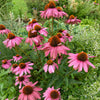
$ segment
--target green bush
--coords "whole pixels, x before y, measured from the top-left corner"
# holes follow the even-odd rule
[[[12,0],[0,0],[0,18],[5,19],[7,19],[9,15],[9,13],[12,7]]]
[[[95,18],[99,19],[100,17],[100,13],[99,6],[98,5],[94,5],[93,1],[89,0],[84,0],[86,1],[80,0],[72,0],[75,2],[73,2],[70,0],[69,0],[67,5],[65,2],[66,8],[64,8],[64,11],[68,13],[70,16],[72,14],[78,17],[80,19],[88,17],[87,16],[91,18]]]

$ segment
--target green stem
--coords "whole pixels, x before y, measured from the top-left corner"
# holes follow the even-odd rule
[[[52,16],[52,37],[53,35],[53,24],[54,20]]]
[[[72,33],[72,25],[71,23],[70,34]]]
[[[17,49],[17,48],[18,47],[20,49],[18,50],[21,50],[25,55],[26,56],[32,61],[32,59],[24,52],[25,51],[20,48],[17,46],[16,48],[16,46],[15,45],[15,49],[17,53],[19,53]],[[34,61],[33,60],[33,62],[34,62]]]
[[[50,20],[49,21],[49,34],[51,31],[50,28],[51,30]],[[51,34],[50,33],[50,35],[51,35]]]
[[[38,52],[37,48],[35,43],[34,42],[36,52],[37,52],[38,57],[40,61],[41,66],[42,66],[41,59]]]
[[[66,73],[65,77],[71,75],[74,71],[74,69],[72,70],[67,74]]]

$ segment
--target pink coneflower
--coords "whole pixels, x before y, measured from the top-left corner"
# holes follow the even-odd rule
[[[59,17],[58,14],[59,16],[58,11],[54,2],[52,1],[51,1],[45,6],[44,10],[45,8],[45,11],[39,11],[42,13],[40,15],[43,19],[43,17],[46,18],[47,17],[48,18],[53,17],[58,18]]]
[[[63,16],[68,16],[68,14],[63,11],[61,7],[57,7],[58,13],[58,19],[59,17],[63,18]]]
[[[21,58],[22,60],[22,56],[21,56],[17,54],[16,56],[13,56],[14,61],[16,62],[20,60]]]
[[[45,56],[48,56],[50,52],[50,57],[54,59],[56,59],[58,53],[60,57],[62,53],[63,54],[67,55],[66,49],[67,50],[71,50],[69,48],[61,44],[61,41],[58,36],[52,36],[48,41],[50,42],[45,43],[43,48],[40,50],[44,50],[45,52]]]
[[[76,54],[70,53],[69,52],[69,56],[68,59],[72,59],[68,62],[70,64],[68,65],[69,67],[73,66],[73,67],[76,71],[78,68],[78,72],[82,71],[82,68],[84,68],[84,71],[87,72],[88,72],[89,65],[93,67],[94,68],[96,67],[90,62],[89,62],[88,58],[96,57],[94,56],[90,56],[86,54],[88,53],[86,53],[82,51],[82,52]]]
[[[62,59],[64,58],[62,56],[58,56],[58,64],[60,64]]]
[[[69,31],[62,29],[61,29],[57,32],[60,32],[64,34],[65,36],[68,32]]]
[[[33,63],[27,62],[25,63],[20,63],[18,67],[17,68],[16,67],[14,71],[17,76],[18,73],[20,77],[21,76],[25,73],[25,74],[29,73],[30,75],[30,69],[34,69],[31,67],[29,67],[33,65]]]
[[[11,68],[12,73],[16,73],[14,71],[16,67],[17,69],[18,65],[19,64],[13,64]]]
[[[43,28],[39,25],[35,24],[37,25],[34,25],[34,26],[33,30],[34,28],[33,32],[38,32],[43,35],[46,36],[47,36],[48,32],[45,30],[48,28]]]
[[[25,42],[28,43],[30,43],[31,47],[33,45],[33,41],[35,43],[40,43],[41,41],[41,37],[43,36],[38,35],[37,32],[33,32],[31,29],[28,33],[28,39],[27,37]]]
[[[43,97],[46,98],[43,100],[61,100],[60,92],[59,89],[61,88],[55,89],[53,88],[55,87],[50,88],[50,87],[43,93]]]
[[[5,100],[13,100],[17,97],[12,98],[14,99],[10,99],[6,98]]]
[[[22,76],[16,76],[16,81],[15,85],[16,87],[19,83],[19,90],[21,87],[23,83],[24,85],[29,82],[29,77],[31,77],[31,75],[24,75]]]
[[[38,24],[36,19],[32,19],[34,20],[30,21],[26,27],[27,32],[28,31],[32,30],[34,25],[36,24],[40,25]]]
[[[65,42],[63,35],[61,33],[57,33],[57,36],[60,38],[61,42]]]
[[[72,14],[66,22],[65,20],[65,23],[72,24],[77,24],[81,22],[81,20],[77,19],[78,18],[73,15]]]
[[[43,45],[37,44],[36,43],[36,47],[35,45],[33,49],[41,50],[42,46]]]
[[[37,91],[41,91],[43,89],[39,87],[34,86],[38,83],[36,81],[33,85],[31,82],[27,83],[19,92],[21,92],[21,93],[18,98],[18,100],[36,100],[41,99],[40,95],[42,95]]]
[[[48,0],[50,1],[54,1],[58,2],[58,0]]]
[[[8,69],[11,65],[11,63],[10,62],[14,59],[6,60],[8,59],[4,59],[3,61],[2,59],[2,67],[6,69]]]
[[[66,8],[66,5],[63,5],[63,8]]]
[[[5,100],[9,100],[7,97]]]
[[[95,5],[99,5],[100,4],[96,2],[96,0],[93,2]]]
[[[73,37],[74,36],[70,36],[70,34],[66,33],[68,34],[64,35],[65,40],[66,42],[68,38],[69,42],[71,42],[71,41]]]
[[[13,33],[8,33],[7,39],[4,41],[3,40],[4,46],[5,44],[8,49],[8,46],[11,50],[11,48],[16,46],[17,45],[18,45],[23,41],[21,40],[25,38],[15,36]]]
[[[54,60],[48,60],[46,64],[45,64],[43,68],[45,72],[49,71],[49,73],[54,73],[55,71],[55,66],[58,70],[58,65],[54,62],[52,61]]]
[[[4,35],[2,34],[9,34],[7,33],[12,32],[8,29],[6,29],[6,27],[4,25],[0,24],[0,34]]]

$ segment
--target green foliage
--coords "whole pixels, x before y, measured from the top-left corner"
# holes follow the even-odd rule
[[[74,71],[72,67],[68,67],[68,61],[67,57],[69,56],[64,55],[61,64],[59,64],[59,69],[55,71],[56,72],[52,74],[46,73],[44,73],[43,67],[46,62],[49,58],[44,56],[44,52],[40,51],[36,52],[33,48],[34,44],[30,47],[28,43],[27,45],[24,40],[23,40],[21,44],[14,49],[14,48],[10,50],[11,49],[6,48],[2,42],[6,39],[6,38],[5,34],[4,36],[0,35],[0,85],[0,100],[5,100],[5,98],[7,98],[11,99],[14,97],[18,98],[19,92],[18,86],[15,87],[15,75],[11,73],[10,74],[10,69],[6,70],[3,69],[1,65],[2,65],[1,61],[4,59],[10,59],[17,54],[20,54],[23,58],[19,61],[22,62],[26,62],[30,61],[34,63],[33,70],[31,70],[31,76],[30,81],[34,82],[36,81],[40,82],[37,84],[44,89],[41,93],[42,93],[49,87],[55,86],[55,89],[60,88],[61,96],[62,99],[65,100],[97,100],[100,96],[100,90],[99,92],[100,86],[99,82],[100,80],[100,75],[99,77],[100,71],[100,36],[99,21],[97,20],[93,20],[94,16],[95,15],[89,15],[92,10],[91,11],[92,7],[95,11],[98,8],[94,8],[94,4],[93,6],[91,2],[83,1],[86,2],[82,5],[83,4],[78,5],[78,9],[77,12],[72,12],[72,10],[67,9],[69,10],[63,9],[70,14],[74,14],[78,16],[79,18],[83,18],[85,15],[89,16],[93,16],[90,20],[88,16],[86,19],[82,19],[81,23],[78,25],[65,25],[63,21],[64,20],[53,20],[53,36],[57,33],[59,29],[67,29],[70,34],[73,35],[73,40],[70,42],[66,42],[65,46],[68,46],[71,50],[67,52],[76,53],[78,53],[82,51],[86,52],[92,56],[96,56],[96,58],[91,58],[89,59],[91,63],[93,63],[96,67],[96,69],[89,67],[89,72],[87,73],[83,72],[85,71],[80,72]],[[20,20],[20,17],[16,22],[15,16],[11,12],[9,20],[1,21],[0,20],[1,24],[3,24],[14,33],[18,36],[20,36],[26,39],[27,37],[27,33],[25,28],[25,24]],[[27,5],[32,5],[27,9],[31,9],[30,12],[32,12],[32,7],[36,7],[39,10],[43,10],[44,8],[45,3],[42,2],[42,4],[38,6],[39,1],[34,0],[36,1],[31,1],[27,1]],[[43,25],[43,27],[47,27],[48,29],[49,35],[48,37],[44,37],[44,39],[43,43],[47,42],[49,37],[52,32],[52,19],[48,19]],[[56,4],[59,5],[63,5],[64,3],[68,4],[68,0],[59,0],[60,3]],[[87,11],[85,10],[90,6],[91,6],[89,10]],[[86,3],[86,7],[84,10],[85,5]],[[14,63],[12,60],[12,64]],[[82,12],[86,11],[85,12],[85,13]]]
[[[25,0],[12,0],[13,6],[12,11],[16,19],[18,17],[22,18],[23,16],[27,17],[27,9],[28,11],[27,6]]]
[[[0,19],[4,19],[3,20],[8,18],[9,17],[9,13],[12,7],[12,0],[0,0]]]
[[[43,2],[43,0],[25,0],[28,8],[28,13],[31,13],[33,16],[34,9],[36,11],[38,16],[36,16],[40,18],[39,14],[40,14],[39,10],[40,11],[44,10],[44,7],[46,3],[47,2]],[[41,3],[40,4],[40,2],[41,2]]]
[[[72,15],[72,14],[76,16],[80,19],[85,18],[88,16],[90,18],[95,18],[99,19],[100,17],[100,9],[98,5],[94,5],[93,1],[91,0],[69,0],[67,1],[59,0],[60,4],[60,6],[62,6],[65,12],[66,12],[70,15]],[[64,4],[66,7],[65,9],[63,6]]]
[[[24,44],[24,40],[23,43],[17,48],[17,52],[14,50],[10,50],[4,47],[4,46],[0,41],[2,49],[0,49],[1,52],[2,50],[1,57],[2,57],[1,60],[9,58],[10,59],[17,53],[23,56],[22,62],[26,62],[29,61],[34,62],[34,69],[35,70],[31,71],[32,78],[31,76],[30,81],[34,82],[38,80],[39,84],[43,89],[42,93],[49,87],[54,86],[56,89],[60,87],[62,89],[60,89],[62,97],[65,100],[75,100],[79,99],[83,100],[85,99],[87,100],[93,98],[99,98],[99,93],[98,89],[95,88],[99,87],[99,83],[98,85],[99,78],[96,72],[100,73],[99,72],[99,62],[98,58],[92,59],[93,58],[90,59],[92,63],[96,66],[96,69],[89,68],[89,72],[87,73],[83,72],[77,73],[77,71],[71,70],[73,69],[66,66],[68,66],[67,61],[68,61],[67,56],[63,56],[63,60],[61,64],[59,66],[59,70],[56,70],[56,72],[54,74],[44,73],[43,68],[42,68],[48,59],[49,58],[44,57],[44,53],[40,51],[38,53],[41,59],[41,62],[40,62],[36,52],[31,48],[34,48],[28,45],[29,44]],[[81,24],[79,25],[67,26],[61,21],[54,20],[54,34],[58,33],[57,32],[56,30],[62,29],[60,28],[66,29],[68,28],[70,33],[71,26],[72,28],[71,33],[74,37],[71,43],[66,43],[66,45],[72,50],[69,52],[73,52],[75,53],[79,52],[84,51],[92,55],[98,56],[99,54],[99,50],[100,46],[99,41],[100,43],[99,37],[100,39],[99,30],[99,26],[97,23],[87,19],[83,19]],[[14,97],[18,97],[19,93],[18,92],[18,87],[15,87],[14,84],[15,83],[14,81],[15,79],[13,74],[9,73],[9,70],[7,71],[1,68],[1,72],[3,73],[0,73],[1,79],[0,81],[1,85],[1,92],[0,96],[3,97],[0,99],[5,100],[3,99],[8,98],[10,99]],[[27,33],[24,29],[18,28],[18,30],[14,30],[18,32],[17,36],[18,35],[20,35],[24,36],[25,39],[27,35]],[[45,28],[46,27],[51,27],[51,24],[52,20],[49,20],[44,23]],[[10,84],[7,84],[6,86],[6,82],[9,81],[10,79]],[[95,85],[95,87],[94,91],[90,90],[94,87]],[[47,38],[45,38],[45,41],[47,41]],[[5,55],[4,57],[5,53],[7,53],[6,56]],[[4,80],[2,83],[1,80]],[[12,30],[13,32],[15,31],[13,30]],[[42,66],[41,64],[42,61]],[[71,76],[70,74],[71,72]],[[97,77],[97,81],[96,79]],[[92,93],[92,97],[91,95]]]

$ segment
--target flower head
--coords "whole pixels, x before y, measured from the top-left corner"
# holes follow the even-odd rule
[[[28,39],[27,37],[25,42],[28,43],[30,43],[31,47],[34,41],[35,44],[36,43],[40,43],[42,41],[41,38],[43,36],[38,35],[36,31],[33,32],[33,30],[30,30],[28,33]]]
[[[58,64],[60,64],[62,59],[64,58],[62,56],[58,56]]]
[[[65,36],[68,32],[68,31],[63,29],[61,29],[57,32],[63,33]]]
[[[11,63],[10,62],[14,59],[6,60],[8,59],[4,59],[3,61],[2,59],[2,67],[6,69],[8,69],[11,65]]]
[[[45,8],[45,11],[39,11],[42,13],[40,15],[43,19],[43,17],[46,18],[47,17],[48,18],[53,17],[57,18],[58,16],[58,10],[56,8],[56,4],[52,1],[51,1],[45,6],[44,10]]]
[[[25,63],[20,63],[18,67],[14,69],[14,71],[17,76],[18,73],[20,77],[21,76],[25,73],[25,74],[29,73],[30,75],[30,69],[34,69],[31,67],[29,67],[33,65],[33,63],[27,62]]]
[[[2,34],[7,34],[12,31],[9,30],[7,29],[6,28],[4,25],[0,24],[0,34],[4,35]]]
[[[62,54],[68,55],[67,54],[66,50],[71,50],[69,48],[61,44],[61,41],[59,37],[57,36],[52,36],[48,41],[48,42],[44,44],[44,47],[40,50],[44,50],[45,52],[45,56],[49,56],[48,55],[50,52],[50,57],[54,59],[56,59],[58,53],[60,57],[61,53]]]
[[[63,33],[57,33],[57,36],[60,38],[61,42],[64,42],[64,38],[62,34]]]
[[[43,100],[60,100],[61,98],[59,89],[54,89],[54,87],[50,88],[50,87],[43,93],[43,97],[46,98]]]
[[[45,30],[48,28],[44,28],[37,24],[35,24],[33,28],[34,29],[33,32],[38,32],[43,35],[46,36],[47,36],[48,32]]]
[[[41,91],[43,89],[39,87],[34,86],[39,82],[36,82],[33,84],[30,82],[26,84],[25,85],[19,92],[21,93],[18,98],[18,100],[34,100],[41,99],[40,95],[42,95],[37,91]]]
[[[94,68],[96,67],[90,62],[89,62],[88,58],[94,57],[96,56],[90,56],[86,53],[82,51],[82,52],[76,54],[70,53],[69,52],[69,56],[68,59],[72,59],[68,62],[70,64],[68,65],[69,67],[73,66],[73,67],[76,71],[78,68],[78,72],[82,71],[82,68],[84,68],[84,71],[87,72],[88,72],[89,65],[93,67]]]
[[[71,37],[71,35],[67,33],[68,34],[64,35],[64,38],[66,42],[68,38],[69,41],[70,43],[73,37],[72,35]]]
[[[36,46],[32,47],[34,48],[32,49],[41,50],[42,46],[39,42],[39,44],[36,43]]]
[[[58,19],[59,17],[63,18],[63,16],[68,16],[68,14],[63,11],[62,7],[57,7],[58,13]]]
[[[14,71],[14,69],[18,67],[18,64],[13,64],[11,68],[12,73],[16,73]]]
[[[4,41],[3,40],[4,46],[5,44],[8,49],[8,46],[11,50],[12,47],[15,47],[15,45],[19,45],[20,44],[22,39],[23,39],[25,38],[14,36],[16,35],[12,33],[8,33],[7,39]]]
[[[21,58],[22,60],[22,55],[21,57],[18,53],[16,56],[13,56],[14,61],[16,61],[16,62],[20,60]]]
[[[78,18],[73,15],[72,15],[68,17],[70,18],[64,22],[70,24],[77,24],[81,22],[81,20],[77,19]]]
[[[12,98],[14,99],[10,99],[6,98],[5,100],[13,100],[17,97]]]
[[[43,68],[46,73],[48,69],[49,73],[54,73],[55,69],[55,66],[58,70],[58,65],[54,62],[52,61],[54,60],[48,60],[46,64],[45,64]]]
[[[39,26],[39,24],[36,19],[32,19],[34,20],[30,21],[26,27],[27,32],[28,31],[32,30],[35,24],[38,24]]]
[[[22,76],[18,76],[16,77],[16,81],[15,86],[19,84],[19,89],[20,89],[22,84],[24,84],[24,85],[29,82],[29,77],[31,77],[31,75],[24,75]]]

